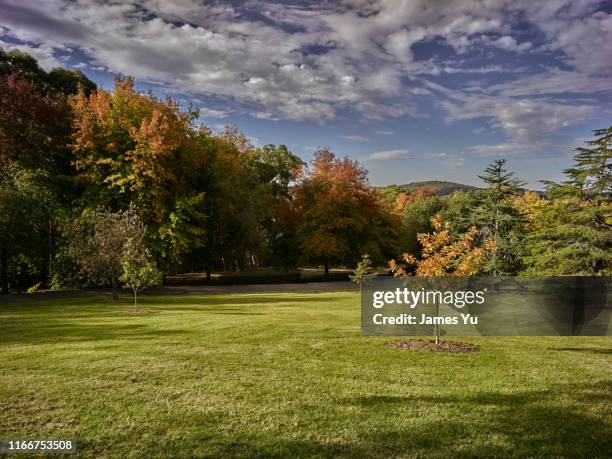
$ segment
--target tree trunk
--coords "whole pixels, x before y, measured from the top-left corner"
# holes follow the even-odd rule
[[[117,282],[115,274],[113,273],[111,277],[112,291],[112,297],[113,301],[118,301],[119,299],[118,289],[117,286]]]
[[[499,230],[499,209],[496,209],[495,218],[495,229],[494,240],[497,245]],[[498,260],[497,255],[497,251],[496,249],[493,253],[494,266],[493,273],[492,273],[495,278],[497,275],[497,264]]]
[[[205,268],[206,278],[206,282],[209,283],[211,282],[211,270],[210,266],[206,266]]]
[[[139,311],[138,307],[137,298],[137,292],[138,291],[134,290],[134,311],[137,312]]]
[[[324,271],[324,279],[327,280],[328,280],[329,276],[329,264],[328,260],[325,260]]]
[[[439,325],[437,321],[437,318],[439,314],[439,302],[436,298],[436,311],[435,318],[436,316],[435,329],[435,344],[438,345],[439,343]]]
[[[4,251],[0,251],[0,292],[3,294],[9,294],[8,283],[8,272],[7,259],[6,255]]]
[[[56,246],[56,239],[55,228],[53,218],[49,218],[49,252],[47,262],[46,276],[43,281],[47,287],[51,287],[51,268],[54,258],[55,260]]]

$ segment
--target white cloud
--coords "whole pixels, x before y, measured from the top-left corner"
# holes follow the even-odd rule
[[[504,35],[495,40],[488,42],[493,46],[509,51],[515,51],[520,52],[529,50],[532,46],[531,42],[527,41],[519,44],[514,37],[508,35]]]
[[[382,161],[400,159],[405,159],[410,157],[409,152],[404,149],[395,149],[393,150],[384,150],[375,152],[367,156],[363,161]]]
[[[582,145],[579,141],[575,140],[567,143],[559,143],[544,141],[536,141],[527,143],[515,142],[504,142],[497,144],[480,144],[474,145],[466,149],[465,154],[495,158],[521,157],[532,156],[536,153],[538,158],[549,158],[553,159],[568,158],[574,155],[573,150],[577,145]]]
[[[532,142],[548,135],[564,127],[584,121],[593,114],[594,108],[588,104],[566,103],[554,100],[530,99],[467,93],[451,89],[429,82],[428,86],[442,97],[438,103],[449,115],[449,121],[483,118],[489,118],[491,126],[501,130],[513,141],[523,143]]]
[[[546,145],[538,143],[533,143],[525,144],[508,142],[510,143],[490,144],[480,144],[474,145],[468,148],[468,152],[473,154],[485,156],[504,157],[520,154],[529,153],[539,150]]]
[[[90,67],[133,75],[140,80],[156,83],[193,96],[213,97],[223,100],[228,110],[261,118],[325,121],[345,110],[356,112],[363,118],[374,120],[419,113],[418,104],[434,96],[451,121],[483,117],[514,141],[523,141],[584,120],[591,115],[597,102],[568,102],[561,98],[570,90],[591,94],[612,91],[612,14],[597,10],[601,2],[594,0],[561,0],[554,2],[535,2],[528,0],[502,0],[491,2],[473,0],[433,3],[429,0],[349,0],[312,4],[248,1],[241,5],[193,0],[135,0],[127,2],[48,0],[44,2],[1,0],[3,33],[26,43],[20,46],[40,59],[45,68],[58,64],[58,56],[74,48],[90,58]],[[476,47],[493,52],[500,48],[510,53],[553,54],[564,66],[515,77],[516,68],[505,68],[496,63],[454,65]],[[427,85],[426,75],[465,74],[465,78],[499,74],[511,76],[503,84],[474,83],[470,92],[454,86],[450,93]],[[415,60],[415,46],[436,40],[451,46],[457,54],[451,59]],[[528,23],[537,32],[538,42],[514,31],[518,20]],[[203,112],[203,116],[221,117],[227,114],[215,107]]]
[[[370,140],[368,137],[359,135],[342,135],[341,138],[346,139],[351,141],[360,142],[369,142]]]
[[[572,71],[557,69],[550,69],[542,73],[525,76],[508,83],[495,84],[487,88],[489,92],[511,97],[520,96],[547,95],[553,94],[576,93],[591,94],[605,92],[610,92],[612,84],[609,76],[590,75],[581,71]]]
[[[203,108],[201,109],[200,110],[200,116],[206,118],[223,118],[227,117],[229,113],[227,111],[207,108]]]

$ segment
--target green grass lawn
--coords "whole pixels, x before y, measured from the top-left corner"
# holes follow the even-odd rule
[[[612,450],[612,341],[608,338],[562,337],[466,338],[462,340],[480,345],[482,351],[468,354],[414,353],[385,347],[393,338],[360,336],[358,292],[345,292],[143,297],[140,314],[132,314],[129,296],[118,305],[104,298],[36,300],[0,305],[0,439],[78,439],[78,454],[89,457],[225,456],[466,457],[516,456],[521,457],[610,457]]]

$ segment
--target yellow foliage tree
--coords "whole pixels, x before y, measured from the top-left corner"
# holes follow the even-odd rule
[[[456,238],[450,233],[450,222],[444,220],[438,212],[431,221],[435,230],[431,233],[419,233],[417,237],[423,248],[420,259],[409,253],[402,254],[402,261],[414,267],[415,276],[435,277],[456,276],[472,276],[480,274],[489,254],[493,253],[496,249],[494,240],[488,239],[480,246],[475,245],[475,237],[478,232],[477,228],[473,226],[465,233]],[[392,273],[398,278],[406,278],[412,276],[405,268],[392,259],[388,263]],[[439,344],[439,328],[436,323],[435,330],[435,343]],[[436,304],[436,314],[438,314],[439,304]]]
[[[413,254],[403,253],[402,260],[406,263],[415,267],[415,275],[420,276],[432,276],[436,277],[449,276],[470,276],[479,274],[486,260],[487,255],[495,251],[495,242],[490,239],[486,240],[482,246],[475,246],[474,240],[478,230],[473,226],[458,238],[454,238],[450,231],[450,222],[444,220],[438,212],[431,221],[435,230],[431,233],[420,233],[416,236],[423,248],[421,258],[416,258]],[[405,268],[397,264],[396,260],[389,260],[389,266],[395,277],[406,277],[410,275]]]

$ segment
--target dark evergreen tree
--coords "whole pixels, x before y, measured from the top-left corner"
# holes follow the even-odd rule
[[[479,238],[483,240],[491,239],[496,243],[496,249],[491,255],[488,262],[483,268],[483,272],[494,275],[511,275],[516,273],[520,266],[520,259],[522,232],[522,219],[520,214],[509,199],[519,194],[524,183],[514,177],[514,173],[505,169],[506,159],[501,159],[495,161],[485,169],[485,175],[478,176],[488,186],[477,194],[475,203],[470,216],[470,221],[479,228]]]
[[[612,260],[612,205],[611,201],[612,167],[611,163],[612,151],[612,128],[594,130],[595,139],[587,142],[587,147],[576,148],[575,164],[564,171],[567,180],[559,184],[552,182],[545,182],[550,203],[539,212],[536,229],[527,239],[527,250],[529,255],[525,258],[528,273],[552,275],[610,275]]]

